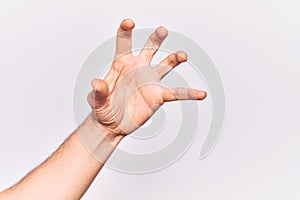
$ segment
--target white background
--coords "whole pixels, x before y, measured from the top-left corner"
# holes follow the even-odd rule
[[[0,0],[0,89],[1,93],[0,108],[1,131],[0,140],[0,190],[12,185],[51,154],[58,146],[75,128],[72,106],[73,91],[76,78],[82,64],[91,51],[114,34],[119,22],[124,18],[130,17],[135,20],[137,28],[152,27],[164,25],[191,38],[203,47],[214,62],[222,78],[226,95],[226,119],[222,137],[212,154],[206,159],[202,161],[197,158],[200,148],[197,141],[181,159],[169,168],[152,174],[140,175],[122,174],[105,167],[83,199],[189,199],[194,200],[202,199],[211,200],[228,199],[232,200],[249,199],[300,199],[300,138],[299,127],[300,99],[299,90],[300,60],[299,56],[300,44],[300,3],[296,0],[258,0],[240,1],[236,0],[184,1],[92,1],[36,1]]]

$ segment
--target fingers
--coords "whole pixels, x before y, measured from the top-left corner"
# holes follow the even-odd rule
[[[172,89],[166,88],[162,88],[162,98],[164,102],[174,101],[179,100],[202,100],[206,98],[207,94],[205,91],[197,90],[198,89],[180,88],[170,88]]]
[[[175,67],[179,65],[181,63],[187,61],[187,57],[188,57],[186,53],[182,51],[178,51],[175,53],[171,54],[158,64],[154,69],[157,73],[161,79],[169,72]]]
[[[138,56],[142,61],[146,63],[150,63],[154,55],[159,48],[164,39],[167,37],[168,33],[167,29],[161,26],[160,26],[150,35],[143,48]]]
[[[123,54],[130,53],[132,48],[132,29],[134,28],[135,24],[132,19],[124,19],[121,23],[119,28],[117,32],[116,47],[116,57],[117,57]]]
[[[88,101],[91,107],[94,108],[98,108],[102,106],[106,101],[107,97],[109,93],[109,89],[107,84],[105,81],[98,79],[94,79],[91,83],[91,85],[93,89],[94,90],[90,92],[88,96]]]

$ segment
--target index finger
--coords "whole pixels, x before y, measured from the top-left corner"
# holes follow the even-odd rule
[[[132,29],[134,28],[135,24],[133,20],[129,19],[124,19],[121,23],[119,29],[118,27],[116,42],[116,53],[115,57],[121,56],[123,54],[131,53],[132,45]]]

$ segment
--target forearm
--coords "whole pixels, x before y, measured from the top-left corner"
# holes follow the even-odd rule
[[[16,199],[20,200],[25,199],[29,199],[33,200],[38,199],[63,199],[80,199],[86,191],[102,167],[104,163],[96,160],[92,154],[88,152],[81,140],[79,135],[90,134],[94,131],[99,131],[97,127],[94,123],[90,116],[88,117],[78,130],[76,130],[59,148],[56,152],[37,168],[30,173],[14,186],[0,193],[0,199]],[[103,148],[102,160],[106,160],[112,152],[115,146],[119,143],[122,138],[119,138],[114,141],[113,146],[108,150]],[[102,147],[100,142],[98,150],[101,150]]]

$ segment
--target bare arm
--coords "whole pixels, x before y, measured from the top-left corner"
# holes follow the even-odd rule
[[[150,66],[150,62],[163,41],[167,37],[168,31],[163,27],[159,27],[151,34],[144,47],[138,56],[134,56],[131,51],[131,37],[134,24],[133,20],[124,20],[121,24],[117,32],[116,51],[115,57],[110,70],[103,80],[95,79],[91,82],[92,90],[88,96],[88,101],[92,109],[91,113],[83,123],[60,147],[53,155],[14,186],[0,193],[0,199],[10,200],[11,199],[25,200],[56,199],[60,200],[80,199],[86,191],[110,155],[122,139],[131,133],[147,121],[159,107],[166,102],[180,100],[203,100],[206,96],[206,92],[197,89],[181,88],[166,88],[160,84],[161,79],[166,75],[175,67],[187,60],[187,53],[180,51],[170,54],[155,67]]]
[[[61,200],[80,199],[86,191],[98,173],[101,169],[103,165],[102,163],[94,159],[92,155],[87,151],[80,140],[77,129],[59,148],[58,150],[54,152],[52,156],[30,173],[17,184],[1,193],[0,194],[0,199],[24,200],[53,199]],[[80,127],[80,131],[87,132],[99,131],[89,116]],[[111,152],[107,152],[105,156],[108,158]],[[116,144],[122,139],[120,138],[115,140]]]

